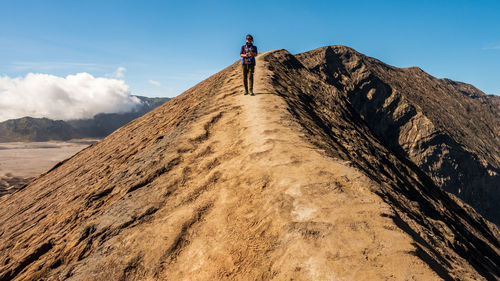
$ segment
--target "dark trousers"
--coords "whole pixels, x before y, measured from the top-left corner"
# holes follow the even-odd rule
[[[242,65],[243,75],[243,83],[246,91],[248,91],[248,89],[253,90],[253,78],[254,70],[255,66],[252,64],[244,64]],[[248,78],[248,82],[247,80]]]

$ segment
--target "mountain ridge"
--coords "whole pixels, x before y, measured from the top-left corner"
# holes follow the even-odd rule
[[[310,280],[346,279],[489,280],[499,279],[500,234],[497,227],[483,218],[469,206],[440,189],[422,170],[379,140],[345,94],[344,89],[324,82],[322,77],[307,68],[295,56],[284,50],[262,53],[257,59],[255,97],[241,95],[239,61],[233,64],[160,107],[133,121],[34,180],[16,193],[0,198],[0,250],[6,254],[0,257],[0,279],[27,280],[141,279],[146,280],[280,280],[287,279]]]
[[[327,46],[296,55],[298,59],[312,71],[318,74],[328,83],[345,91],[346,96],[359,114],[366,120],[371,130],[391,148],[414,162],[430,176],[441,188],[458,196],[475,207],[484,215],[498,224],[500,217],[500,211],[495,206],[500,197],[500,118],[500,112],[488,96],[471,85],[446,79],[438,79],[419,69],[411,68],[399,68],[387,65],[376,59],[368,57],[344,46]]]

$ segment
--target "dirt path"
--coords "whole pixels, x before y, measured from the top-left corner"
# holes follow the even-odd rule
[[[227,113],[212,130],[218,131],[214,152],[232,147],[237,156],[218,167],[226,187],[219,194],[217,205],[225,205],[223,209],[208,215],[206,219],[216,225],[225,226],[215,231],[213,247],[226,241],[227,248],[219,251],[218,255],[241,252],[241,267],[228,266],[227,275],[216,274],[221,280],[233,276],[264,276],[266,280],[279,272],[277,280],[296,278],[300,280],[361,280],[389,278],[406,279],[413,277],[424,280],[439,279],[421,260],[411,253],[417,250],[411,245],[412,239],[398,228],[390,218],[393,214],[393,210],[369,189],[375,184],[344,161],[328,157],[311,144],[305,141],[300,130],[287,110],[287,103],[276,93],[270,92],[270,74],[264,61],[258,60],[255,76],[255,96],[242,95],[238,70],[225,88],[238,94],[229,99],[228,108],[234,108],[235,112]],[[210,260],[202,261],[204,257],[210,256],[210,247],[199,245],[208,252],[185,258],[187,263],[189,259],[197,258],[201,263],[194,276],[204,278],[216,275],[196,275],[210,272],[210,268],[202,268],[206,264],[211,264]],[[242,128],[233,132],[233,127]],[[241,245],[242,241],[247,241],[247,245]]]

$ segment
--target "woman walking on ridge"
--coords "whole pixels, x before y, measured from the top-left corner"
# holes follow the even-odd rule
[[[242,59],[243,81],[244,86],[245,90],[244,94],[247,95],[249,92],[252,96],[254,95],[253,90],[253,78],[256,61],[255,58],[258,54],[257,47],[253,45],[253,36],[249,34],[246,37],[246,44],[241,47],[240,56]]]

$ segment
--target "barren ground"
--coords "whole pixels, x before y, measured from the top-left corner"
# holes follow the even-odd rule
[[[242,96],[240,64],[236,63],[140,118],[129,123],[95,145],[82,151],[12,195],[0,198],[0,280],[493,280],[498,279],[499,231],[469,207],[440,190],[417,169],[391,154],[356,117],[334,87],[324,83],[284,49],[261,54],[257,59],[255,96]],[[320,96],[327,96],[331,101],[326,108]]]
[[[97,141],[95,140],[89,140],[77,140],[65,142],[16,142],[0,143],[0,196],[10,192],[26,183],[31,179],[39,175],[53,166],[57,163],[73,155],[84,148]]]

